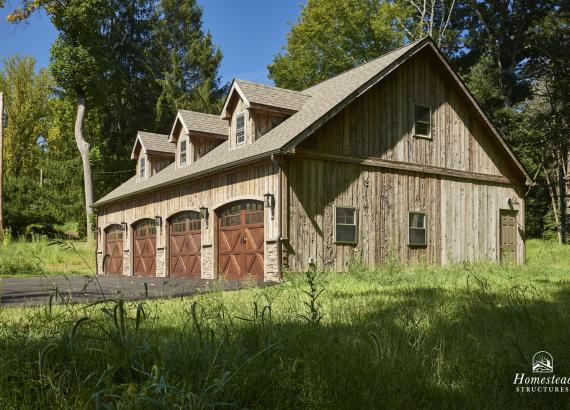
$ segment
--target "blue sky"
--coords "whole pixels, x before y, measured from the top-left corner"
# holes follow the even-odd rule
[[[235,77],[269,84],[273,84],[267,77],[267,65],[272,62],[274,56],[286,44],[286,36],[292,23],[296,22],[304,0],[198,0],[203,7],[203,27],[211,32],[215,42],[221,49],[224,55],[220,72],[225,83]],[[15,0],[8,0],[6,7],[0,10],[0,60],[14,54],[35,56],[39,66],[44,67],[49,63],[49,49],[57,34],[47,17],[42,13],[32,16],[29,22],[14,26],[6,23],[6,15],[19,2]]]

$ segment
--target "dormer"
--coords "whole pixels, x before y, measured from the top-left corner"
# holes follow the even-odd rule
[[[175,155],[176,169],[193,163],[227,139],[228,131],[228,122],[216,115],[184,110],[179,110],[176,117],[171,133],[168,140],[175,146]]]
[[[169,142],[169,137],[166,135],[139,131],[131,154],[131,158],[137,161],[136,169],[137,181],[145,180],[159,172],[174,161],[175,149],[175,145]]]
[[[255,141],[299,110],[310,96],[303,93],[237,79],[233,82],[224,104],[220,117],[229,122],[230,149],[237,149]]]

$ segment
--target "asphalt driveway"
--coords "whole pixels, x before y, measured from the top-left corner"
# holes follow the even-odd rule
[[[83,302],[92,302],[106,298],[116,297],[119,293],[129,300],[135,300],[149,298],[163,298],[187,296],[216,289],[233,290],[245,287],[245,283],[235,280],[214,281],[201,279],[177,278],[151,278],[116,276],[52,276],[50,277],[11,278],[0,278],[0,305],[6,306],[29,305],[27,306],[40,305],[49,302],[50,296],[56,294],[55,303],[61,302],[66,298],[74,303]]]

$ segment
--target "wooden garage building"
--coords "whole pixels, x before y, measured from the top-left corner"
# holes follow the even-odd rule
[[[420,261],[442,264],[481,259],[524,263],[524,191],[531,178],[431,40],[426,37],[300,92],[234,79],[220,116],[179,110],[169,135],[139,132],[131,155],[137,164],[136,175],[96,202],[98,225],[97,269],[100,274],[215,278],[219,277],[279,280],[283,270],[304,270],[312,262],[329,269],[345,270],[353,261],[373,266],[392,258],[405,262]]]

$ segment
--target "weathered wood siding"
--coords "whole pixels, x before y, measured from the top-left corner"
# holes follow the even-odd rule
[[[443,264],[468,260],[498,260],[499,232],[499,209],[509,209],[507,198],[517,198],[521,204],[518,208],[519,235],[518,262],[524,262],[524,246],[522,235],[524,228],[524,203],[512,187],[483,182],[449,179],[444,177],[399,171],[395,172],[374,167],[290,156],[287,160],[285,171],[288,182],[288,193],[284,196],[285,212],[290,218],[284,226],[287,241],[284,247],[288,269],[296,271],[308,268],[309,257],[315,257],[319,264],[336,270],[346,270],[351,261],[361,261],[371,267],[393,259],[403,262],[423,261],[438,264]],[[334,244],[333,239],[335,206],[352,206],[358,208],[358,242],[356,246]],[[421,211],[427,214],[427,247],[408,246],[408,219],[410,211]]]
[[[480,259],[499,260],[499,210],[509,209],[508,198],[518,198],[519,239],[517,253],[518,262],[524,262],[524,205],[520,178],[516,179],[512,163],[457,85],[424,53],[420,53],[361,96],[317,130],[296,148],[296,154],[287,157],[285,172],[289,187],[284,197],[284,234],[287,238],[285,257],[289,270],[307,269],[309,257],[315,257],[319,264],[344,271],[352,259],[373,266],[394,258],[404,262],[421,260],[438,264]],[[334,206],[355,206],[359,215],[359,238],[357,246],[333,244]],[[408,246],[408,220],[410,211],[424,211],[427,215],[427,247]],[[414,104],[429,105],[432,109],[432,139],[414,137]]]
[[[310,138],[303,142],[300,147],[329,153],[360,157],[373,157],[404,162],[479,173],[508,176],[511,172],[505,154],[485,127],[457,85],[423,52],[411,59],[329,121]],[[414,115],[414,104],[429,105],[432,109],[432,139],[413,137]]]
[[[252,129],[254,130],[254,140],[256,140],[265,134],[285,120],[288,116],[288,115],[265,111],[255,109],[257,110],[250,110],[251,115],[253,123]]]
[[[112,204],[99,210],[98,215],[98,227],[102,233],[108,225],[126,222],[130,228],[124,243],[125,250],[124,267],[124,275],[132,275],[131,260],[132,224],[140,219],[161,216],[164,222],[163,228],[157,232],[157,276],[164,276],[168,272],[167,265],[168,245],[166,224],[170,216],[185,210],[198,211],[203,205],[209,209],[208,227],[202,222],[202,278],[215,278],[217,246],[215,239],[215,209],[236,200],[247,199],[263,200],[263,195],[268,192],[275,193],[277,201],[279,197],[278,180],[279,173],[277,165],[268,161],[206,178]],[[280,270],[278,245],[279,233],[278,225],[279,217],[279,208],[275,207],[273,216],[269,208],[265,208],[265,257],[266,279],[273,280],[278,279]],[[102,254],[105,248],[104,239],[101,235],[98,239],[98,271],[102,274]]]
[[[223,142],[223,140],[212,138],[208,138],[193,136],[191,136],[191,142],[193,149],[192,148],[193,153],[193,157],[192,162],[196,161],[203,156]]]

